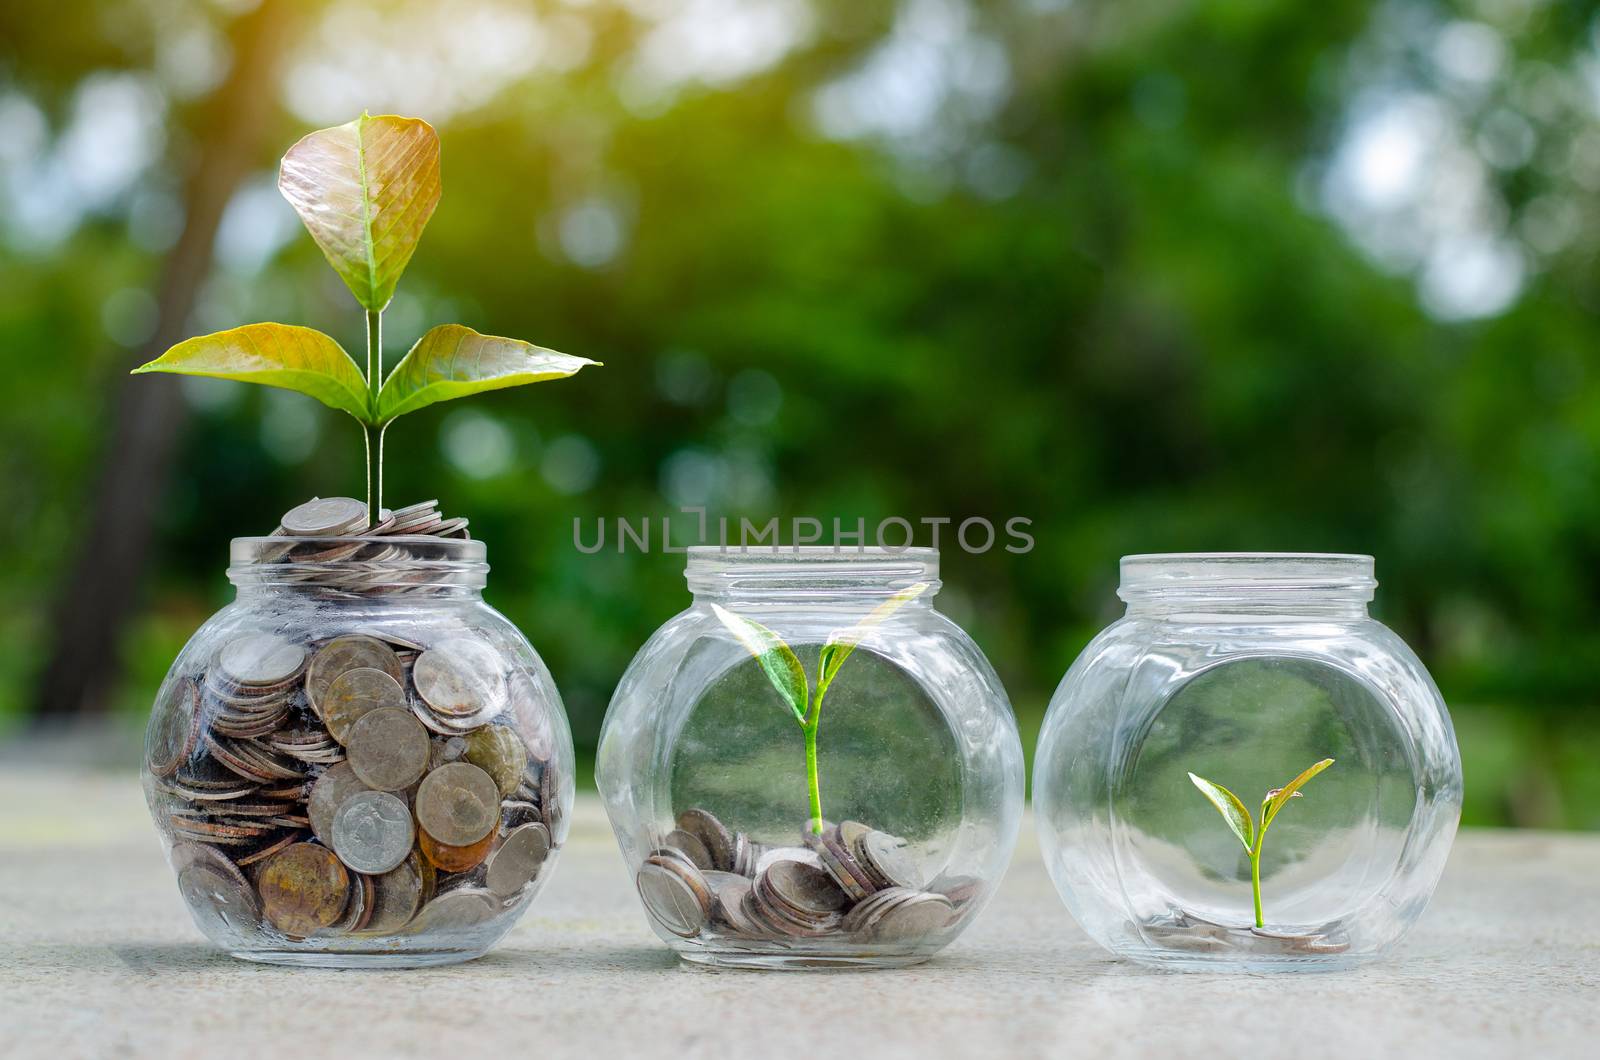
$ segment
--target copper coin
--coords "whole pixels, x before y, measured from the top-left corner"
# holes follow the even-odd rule
[[[481,768],[466,762],[454,762],[433,770],[422,782],[415,799],[416,818],[421,827],[438,841],[450,846],[470,846],[490,834],[500,819],[500,801],[498,789],[493,779]]]
[[[487,725],[465,736],[465,759],[485,770],[495,781],[502,797],[511,795],[520,785],[527,763],[527,751],[521,739],[511,727],[504,725]]]
[[[407,710],[386,707],[369,712],[356,721],[346,733],[347,761],[358,778],[369,787],[383,791],[398,791],[409,787],[422,777],[428,766],[431,750],[428,734],[419,721]]]
[[[712,863],[709,867],[723,871],[733,871],[735,858],[733,833],[716,817],[704,809],[692,808],[682,812],[677,816],[676,823],[678,828],[693,835],[700,840],[708,853]]]
[[[403,684],[404,668],[390,645],[374,637],[362,635],[349,635],[335,638],[319,648],[311,660],[306,673],[306,694],[319,717],[324,715],[323,703],[330,686],[336,678],[351,670],[371,668],[382,671],[399,683]]]
[[[503,666],[496,652],[477,639],[459,637],[435,646],[419,655],[413,667],[412,678],[418,693],[430,709],[442,715],[457,717],[480,714],[486,710],[500,708],[505,695]]]
[[[698,868],[702,870],[716,869],[717,865],[703,842],[695,835],[682,829],[674,829],[665,836],[662,842],[665,846],[680,850]]]
[[[374,889],[371,915],[363,930],[369,934],[388,934],[399,930],[412,920],[421,906],[423,897],[423,881],[414,853],[391,871],[371,878]]]
[[[300,843],[288,847],[265,862],[258,878],[258,889],[263,909],[269,922],[284,934],[304,938],[338,921],[346,909],[350,884],[349,872],[329,848],[310,843]]]
[[[200,736],[200,693],[198,684],[192,677],[182,677],[170,682],[166,695],[152,716],[146,742],[147,763],[152,773],[159,777],[171,777],[194,751]]]
[[[363,667],[347,671],[334,678],[321,701],[320,713],[330,733],[342,744],[348,744],[348,729],[366,713],[380,708],[409,709],[405,691],[397,680],[381,669]]]
[[[469,871],[483,863],[493,847],[496,837],[492,831],[473,844],[458,846],[443,844],[435,839],[424,829],[418,832],[417,845],[426,859],[439,870],[449,873],[457,873]]]

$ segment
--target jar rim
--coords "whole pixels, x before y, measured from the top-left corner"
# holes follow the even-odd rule
[[[1121,557],[1119,597],[1125,598],[1155,594],[1242,594],[1291,592],[1353,595],[1369,601],[1377,585],[1374,557],[1364,554],[1304,552],[1192,552],[1135,554]]]
[[[353,584],[372,591],[404,586],[420,589],[481,589],[487,581],[486,543],[473,539],[401,534],[391,535],[302,536],[276,535],[232,538],[228,576],[235,585],[295,585],[316,588],[348,588]]]
[[[931,597],[939,589],[939,549],[928,547],[891,549],[879,546],[799,545],[701,545],[688,547],[685,577],[691,591],[698,594],[743,593],[753,595],[835,594],[856,595],[894,593],[918,583],[927,583],[926,597]]]

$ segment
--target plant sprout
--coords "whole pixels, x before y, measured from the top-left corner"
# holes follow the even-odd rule
[[[1332,765],[1335,760],[1328,758],[1313,764],[1283,787],[1269,790],[1262,801],[1259,829],[1241,800],[1226,788],[1191,773],[1187,775],[1193,783],[1219,811],[1230,828],[1243,845],[1250,859],[1255,924],[1257,928],[1264,927],[1260,883],[1260,860],[1266,831],[1279,812],[1291,799],[1303,795],[1299,789],[1311,779]]]
[[[134,371],[175,373],[232,379],[298,391],[352,416],[362,425],[365,443],[369,523],[377,523],[382,507],[384,434],[394,419],[430,404],[491,390],[570,376],[595,361],[563,354],[518,340],[485,335],[459,324],[442,324],[426,332],[385,378],[381,345],[381,318],[441,196],[440,147],[435,129],[418,118],[363,115],[351,123],[311,133],[292,146],[282,159],[278,187],[366,313],[366,371],[331,337],[310,328],[274,323],[253,324],[186,340]]]
[[[833,632],[821,650],[814,695],[804,667],[792,649],[768,627],[713,604],[713,610],[722,623],[757,660],[768,679],[792,712],[804,735],[812,830],[819,835],[823,832],[818,764],[817,739],[824,697],[844,663],[868,632],[928,588],[928,583],[919,582],[909,586],[881,604],[853,627]]]

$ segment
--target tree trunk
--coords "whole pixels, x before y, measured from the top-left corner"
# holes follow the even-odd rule
[[[118,653],[121,632],[135,605],[152,539],[156,508],[164,496],[170,464],[187,412],[176,378],[159,375],[130,377],[125,370],[154,357],[182,339],[200,287],[210,269],[215,236],[226,205],[258,157],[276,108],[277,73],[298,4],[268,0],[236,22],[230,34],[234,65],[220,89],[200,108],[192,133],[199,157],[187,183],[184,231],[164,262],[157,301],[158,321],[154,336],[135,358],[113,372],[110,423],[88,507],[87,525],[73,562],[62,579],[53,614],[51,651],[37,684],[34,717],[43,719],[105,710],[121,671]]]

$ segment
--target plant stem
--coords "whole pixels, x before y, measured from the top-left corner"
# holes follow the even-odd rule
[[[1255,924],[1258,929],[1264,927],[1261,898],[1260,881],[1260,857],[1261,853],[1259,847],[1250,854],[1251,866]]]
[[[367,310],[366,317],[367,356],[366,374],[370,411],[376,412],[377,400],[382,381],[381,310]],[[383,485],[382,428],[379,433],[378,444],[375,448],[371,440],[371,428],[366,428],[367,440],[366,452],[368,477],[367,496],[369,527],[378,524],[381,516]]]
[[[809,724],[803,727],[804,734],[813,832],[820,836],[823,832],[818,765],[817,740],[820,718],[816,718]]]

